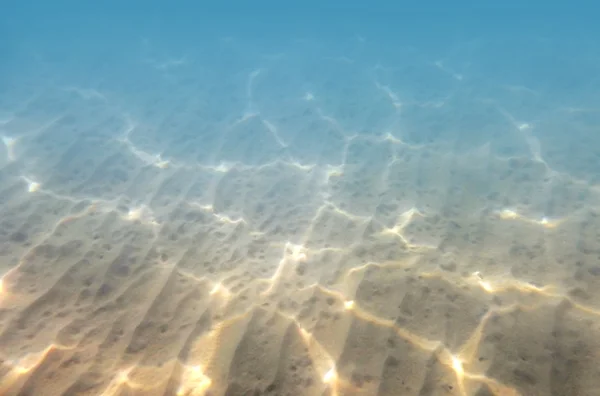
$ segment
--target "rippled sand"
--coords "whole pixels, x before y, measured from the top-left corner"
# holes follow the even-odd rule
[[[2,97],[0,161],[0,391],[1,395],[592,395],[600,390],[600,236],[599,135],[592,133],[600,120],[599,110],[568,107],[526,87],[501,84],[407,51],[402,64],[383,65],[365,57],[362,40],[346,55],[304,43],[286,53],[253,53],[235,40],[225,40],[211,47],[217,60],[205,64],[204,52],[178,57],[151,57],[148,42],[140,44],[143,53],[114,69],[99,67],[104,80],[116,82],[103,88],[101,81],[73,74],[39,87],[34,85],[56,71],[45,69],[38,80],[19,81]]]

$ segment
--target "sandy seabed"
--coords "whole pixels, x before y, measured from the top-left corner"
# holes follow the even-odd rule
[[[359,61],[349,56],[326,56],[316,50],[310,59],[302,54],[269,54],[253,59],[257,66],[235,71],[207,67],[197,58],[142,59],[137,66],[146,75],[128,80],[121,90],[59,82],[30,90],[16,101],[8,92],[2,99],[0,164],[0,394],[5,395],[537,395],[600,395],[600,192],[598,180],[600,138],[592,133],[600,123],[599,111],[540,102],[539,93],[523,86],[490,86],[454,71],[444,63],[417,60],[397,68]],[[433,81],[442,88],[426,91],[427,81]],[[222,49],[236,43],[225,39]]]

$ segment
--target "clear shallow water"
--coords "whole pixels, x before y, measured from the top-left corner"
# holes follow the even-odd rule
[[[0,342],[3,394],[357,394],[590,395],[598,389],[600,252],[598,205],[600,173],[598,47],[591,6],[509,4],[467,7],[346,3],[344,10],[337,4],[228,3],[219,5],[106,3],[89,7],[76,2],[48,3],[9,3],[0,21],[0,137],[0,270]]]

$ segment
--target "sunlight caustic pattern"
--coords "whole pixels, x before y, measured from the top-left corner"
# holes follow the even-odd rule
[[[10,115],[1,120],[0,205],[0,393],[8,395],[259,395],[514,395],[587,394],[600,387],[600,268],[597,263],[600,241],[599,188],[594,178],[547,147],[545,110],[530,105],[537,121],[518,121],[505,104],[532,91],[496,87],[467,98],[480,84],[445,61],[415,60],[394,68],[360,58],[367,41],[357,38],[355,54],[310,53],[248,54],[234,39],[220,41],[221,52],[246,62],[242,72],[214,63],[203,81],[194,71],[203,58],[193,54],[161,60],[148,53],[139,62],[140,76],[110,88],[82,87],[73,82],[42,87],[27,99],[1,110]],[[425,78],[438,82],[440,89],[418,86]],[[143,51],[154,48],[145,38]]]

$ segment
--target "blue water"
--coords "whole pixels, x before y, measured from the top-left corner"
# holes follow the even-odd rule
[[[0,3],[0,391],[12,395],[146,394],[439,395],[595,395],[600,387],[600,265],[600,31],[595,4],[556,2],[310,2],[5,1]]]

